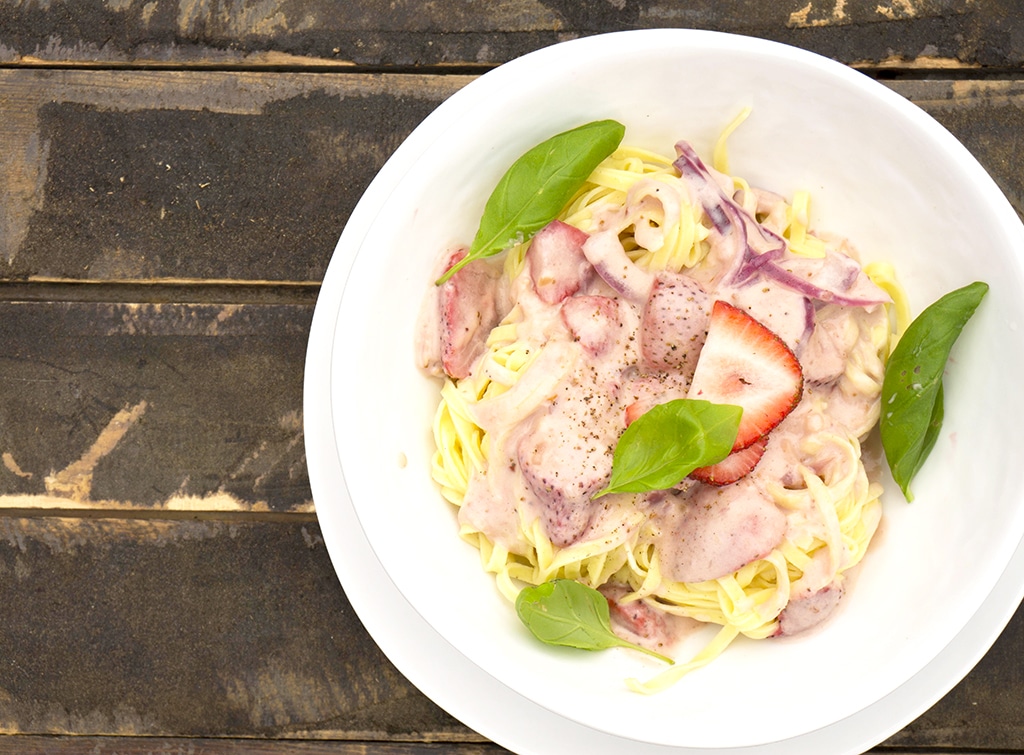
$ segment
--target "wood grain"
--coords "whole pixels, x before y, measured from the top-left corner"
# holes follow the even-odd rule
[[[450,76],[279,73],[16,71],[0,71],[0,114],[6,126],[0,133],[0,260],[0,281],[58,282],[63,281],[169,283],[199,281],[205,283],[315,285],[321,279],[347,217],[380,166],[422,118],[472,77]],[[983,81],[928,80],[888,82],[891,87],[924,107],[959,137],[991,173],[1020,212],[1024,205],[1024,181],[1015,165],[1024,118],[1024,85],[1015,80]]]
[[[0,62],[31,65],[236,66],[292,66],[401,68],[418,67],[489,67],[558,41],[610,31],[662,27],[685,27],[725,31],[776,40],[810,49],[844,62],[866,66],[917,66],[971,69],[981,66],[1017,69],[1024,58],[1024,18],[1011,0],[791,0],[775,3],[722,2],[701,4],[690,0],[644,0],[637,2],[608,2],[604,0],[495,0],[486,3],[367,0],[358,3],[327,0],[268,0],[258,3],[239,3],[226,0],[52,0],[44,4],[2,0],[0,9]]]
[[[391,666],[362,629],[337,582],[316,523],[268,523],[0,518],[0,599],[6,608],[0,615],[0,732],[45,734],[297,737],[369,740],[432,738],[480,740],[425,699]]]
[[[368,742],[261,740],[234,738],[101,737],[82,736],[66,737],[48,737],[20,736],[6,738],[0,737],[0,755],[348,755],[498,755],[509,751],[490,743],[446,742],[442,743],[392,742]]]
[[[0,404],[0,509],[102,509],[111,510],[312,512],[302,429],[302,375],[312,306],[296,305],[210,304],[146,304],[95,302],[0,302],[0,384],[5,398]]]
[[[319,282],[350,211],[380,166],[419,121],[468,79],[461,77],[164,72],[0,71],[0,210],[0,279],[122,281],[182,280],[264,282]]]
[[[79,737],[129,736],[123,750],[107,739],[92,742],[98,752],[152,752],[153,741],[140,742],[132,737],[242,737],[266,740],[252,751],[272,751],[273,740],[341,740],[356,743],[336,750],[311,746],[310,752],[438,752],[395,744],[370,747],[366,742],[482,742],[481,738],[432,704],[386,661],[353,613],[336,578],[316,523],[128,520],[0,517],[0,601],[8,608],[0,614],[0,733],[63,736],[49,752],[78,752]],[[1016,751],[1024,747],[1020,700],[1024,700],[1024,676],[1018,659],[1024,636],[1024,614],[1019,614],[976,670],[926,714],[877,749],[884,751]],[[196,742],[196,752],[245,752],[245,745]],[[458,747],[439,751],[478,754],[497,750]],[[307,752],[297,746],[282,752]]]

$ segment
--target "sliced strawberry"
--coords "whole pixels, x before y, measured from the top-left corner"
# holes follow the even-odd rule
[[[584,255],[582,248],[589,234],[555,219],[533,236],[526,255],[532,282],[540,298],[548,304],[556,304],[577,292],[594,274],[593,268]]]
[[[620,301],[609,297],[587,295],[567,297],[561,305],[561,319],[572,333],[576,341],[580,343],[587,352],[594,356],[601,356],[620,336],[623,326],[619,309]]]
[[[666,636],[667,632],[665,615],[642,600],[635,600],[627,602],[621,602],[621,598],[627,592],[616,586],[601,586],[600,592],[604,595],[609,606],[610,620],[613,626],[619,626],[629,633],[644,638],[661,638]]]
[[[627,427],[647,410],[648,408],[643,401],[637,400],[626,406],[625,411],[625,426]]]
[[[710,297],[697,282],[687,275],[663,273],[656,278],[651,293],[644,306],[640,327],[641,354],[644,366],[650,370],[663,372],[677,370],[688,378],[692,376],[701,347],[705,339],[712,305]]]
[[[485,260],[477,260],[463,267],[441,286],[439,292],[441,357],[444,370],[451,378],[460,379],[468,376],[474,361],[485,351],[487,336],[503,315],[498,311],[498,290],[499,268],[489,265]],[[452,254],[446,266],[447,271],[465,256],[467,250],[459,249]]]
[[[747,475],[756,467],[763,455],[767,444],[767,436],[763,436],[747,447],[733,452],[723,460],[716,464],[696,469],[690,474],[691,478],[710,485],[721,486],[732,484]]]
[[[700,353],[688,394],[689,398],[709,400],[714,403],[738,405],[743,409],[734,451],[746,448],[777,426],[799,402],[802,392],[803,378],[799,360],[777,335],[743,311],[719,299],[713,306],[707,337]]]

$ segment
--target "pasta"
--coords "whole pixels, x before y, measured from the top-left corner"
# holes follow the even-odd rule
[[[895,333],[907,319],[905,302],[890,266],[856,266],[859,290],[877,296],[843,304],[827,292],[785,291],[795,301],[812,302],[816,329],[833,336],[824,346],[793,317],[778,332],[805,364],[800,402],[768,437],[767,450],[755,470],[758,490],[783,516],[782,534],[765,552],[723,575],[691,581],[678,579],[677,553],[666,544],[675,526],[660,507],[687,505],[642,494],[609,495],[575,536],[552,535],[551,525],[521,494],[498,514],[460,513],[461,536],[479,550],[483,568],[494,574],[500,591],[512,602],[522,586],[565,577],[604,591],[617,606],[644,606],[656,615],[679,617],[722,627],[704,650],[648,681],[628,680],[632,689],[646,693],[658,691],[717,657],[738,636],[761,640],[803,628],[808,610],[831,609],[842,590],[845,575],[862,561],[881,518],[880,485],[868,477],[861,444],[877,420],[883,370]],[[753,291],[724,283],[723,264],[742,217],[756,223],[763,238],[784,239],[787,258],[801,258],[811,264],[845,264],[855,256],[847,242],[814,233],[809,224],[809,196],[798,191],[792,200],[752,188],[741,178],[729,174],[724,140],[746,113],[725,130],[716,148],[714,166],[686,176],[677,158],[623,146],[601,163],[556,220],[589,236],[611,234],[635,269],[654,280],[694,280],[713,297],[729,297],[756,317],[768,311]],[[490,475],[527,474],[522,470],[503,470],[516,425],[548,407],[558,379],[544,380],[547,370],[564,379],[566,371],[555,369],[577,345],[551,336],[553,325],[533,326],[534,299],[515,295],[531,283],[530,251],[534,239],[510,248],[496,272],[502,290],[511,292],[508,311],[485,335],[482,352],[466,377],[445,377],[433,425],[432,475],[447,502],[463,508],[472,488]],[[689,374],[679,382],[660,383],[638,403],[685,395]],[[708,216],[713,195],[733,220],[725,232]],[[779,296],[785,287],[774,282],[756,287]],[[631,324],[645,313],[643,302],[633,303]],[[612,295],[600,279],[587,290]],[[707,487],[686,480],[681,488]],[[811,318],[811,304],[799,317]]]

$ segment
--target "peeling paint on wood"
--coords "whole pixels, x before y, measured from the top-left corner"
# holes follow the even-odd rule
[[[215,492],[203,495],[173,494],[163,501],[136,503],[130,500],[90,499],[81,500],[60,496],[44,494],[32,494],[28,495],[8,494],[0,495],[0,514],[11,511],[23,514],[29,511],[43,513],[55,511],[97,515],[105,512],[111,514],[123,514],[142,511],[160,513],[225,514],[238,513],[255,514],[276,513],[265,500],[244,499],[226,492]],[[286,514],[315,514],[313,500],[291,505]]]
[[[3,452],[2,457],[3,465],[12,473],[19,477],[26,478],[30,478],[34,475],[30,472],[24,472],[18,465],[12,454],[9,452]]]
[[[845,23],[848,17],[845,11],[845,0],[836,0],[833,8],[823,17],[810,18],[815,9],[813,2],[809,2],[804,6],[790,14],[788,25],[797,28],[804,28]]]
[[[118,411],[101,431],[96,439],[82,457],[61,470],[46,477],[44,483],[48,494],[69,498],[80,503],[89,499],[95,467],[100,460],[114,450],[121,439],[138,420],[146,409],[147,403],[144,399],[131,408]]]
[[[807,28],[864,23],[880,23],[925,18],[944,18],[962,16],[969,12],[973,0],[956,0],[949,2],[930,0],[891,0],[887,2],[871,3],[853,2],[849,0],[811,0],[790,14],[788,26],[795,28]]]
[[[929,54],[932,48],[926,47],[925,52],[912,59],[895,56],[887,57],[881,60],[873,61],[868,60],[854,61],[851,66],[857,68],[866,68],[907,72],[923,70],[928,71],[963,71],[973,68],[981,68],[976,64],[966,65],[961,61]]]
[[[296,68],[314,66],[492,66],[565,39],[618,30],[665,26],[706,28],[773,39],[805,47],[842,61],[877,61],[891,55],[914,60],[925,46],[933,43],[941,54],[969,65],[1020,66],[1024,59],[1023,18],[1011,0],[789,0],[785,3],[752,3],[736,0],[714,3],[682,3],[672,0],[495,0],[486,3],[440,0],[424,3],[407,0],[364,0],[358,3],[323,0],[255,0],[243,3],[226,0],[124,0],[105,4],[99,0],[52,0],[46,10],[15,0],[0,0],[0,9],[10,19],[0,30],[0,62],[46,65],[101,63],[164,66],[172,62],[197,66],[287,65]]]

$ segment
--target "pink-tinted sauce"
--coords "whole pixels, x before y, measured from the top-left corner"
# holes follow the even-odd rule
[[[888,319],[882,305],[844,306],[812,298],[769,277],[756,275],[736,285],[724,271],[736,268],[737,241],[726,233],[713,238],[707,260],[689,273],[648,273],[631,264],[609,231],[589,235],[557,221],[534,236],[521,273],[510,281],[501,276],[500,261],[474,261],[428,297],[421,320],[418,357],[425,370],[459,379],[487,366],[480,360],[487,334],[500,319],[517,322],[516,339],[538,355],[507,393],[472,406],[475,422],[488,433],[488,470],[473,474],[459,514],[460,521],[517,554],[528,550],[520,524],[539,520],[552,543],[562,547],[606,535],[624,522],[610,513],[627,506],[642,511],[659,533],[657,546],[663,576],[680,582],[697,582],[721,577],[773,551],[793,525],[768,492],[768,484],[797,485],[799,465],[815,468],[822,458],[801,451],[801,439],[810,432],[833,426],[841,431],[866,432],[877,417],[876,396],[859,396],[840,381],[856,342],[866,330]],[[591,497],[608,482],[616,442],[630,419],[653,405],[685,396],[707,331],[711,307],[716,298],[735,304],[777,334],[799,358],[804,378],[803,397],[794,411],[769,435],[765,453],[752,473],[725,488],[687,480],[671,490],[648,495]],[[834,608],[842,589],[808,574],[780,619],[781,633],[791,634],[813,625]],[[659,626],[657,645],[676,632],[638,606],[619,610],[619,623],[640,636],[644,626]],[[861,272],[848,286],[888,299]],[[773,195],[764,195],[762,202],[770,217]],[[438,267],[451,265],[448,254]]]

